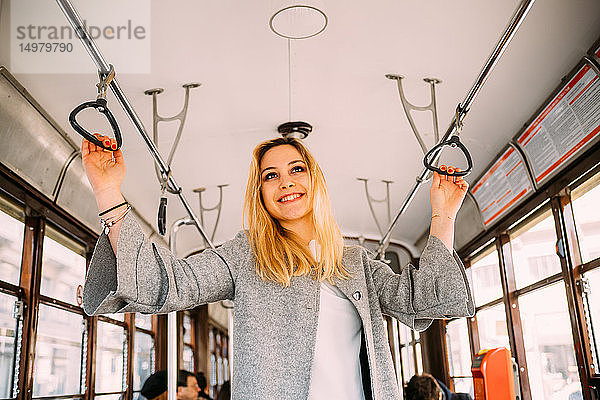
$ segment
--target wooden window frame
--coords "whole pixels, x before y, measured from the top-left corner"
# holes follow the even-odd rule
[[[87,326],[87,353],[85,373],[85,386],[82,394],[35,397],[41,399],[56,399],[77,398],[92,400],[95,396],[97,321],[101,320],[124,327],[127,340],[127,350],[124,356],[128,358],[124,373],[126,377],[126,387],[121,391],[101,394],[112,394],[123,393],[126,398],[131,398],[133,391],[133,358],[135,331],[139,330],[151,334],[154,340],[155,353],[154,358],[156,371],[161,363],[166,363],[166,348],[163,353],[160,347],[163,343],[157,333],[159,328],[159,317],[153,316],[152,331],[136,328],[134,313],[125,314],[124,321],[116,321],[104,316],[86,316],[81,307],[40,294],[43,243],[47,224],[51,224],[53,229],[84,247],[86,256],[86,269],[88,268],[92,253],[98,237],[93,231],[62,209],[1,163],[0,164],[0,196],[8,202],[16,206],[24,212],[24,232],[21,262],[20,281],[19,286],[6,282],[0,281],[0,292],[14,296],[25,304],[22,319],[22,337],[20,347],[15,349],[19,356],[17,381],[18,399],[32,400],[33,374],[39,305],[44,304],[67,311],[77,313],[83,316]]]

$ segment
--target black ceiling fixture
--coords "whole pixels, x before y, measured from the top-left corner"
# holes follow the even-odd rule
[[[299,139],[304,139],[311,133],[313,128],[311,124],[301,121],[291,121],[282,124],[278,126],[278,132],[284,137],[291,137]]]

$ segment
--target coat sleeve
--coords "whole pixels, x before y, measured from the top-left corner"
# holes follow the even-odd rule
[[[396,318],[413,329],[420,331],[427,329],[435,318],[444,318],[473,316],[475,309],[471,292],[464,267],[456,252],[452,255],[441,241],[436,236],[429,236],[427,244],[421,256],[418,268],[410,264],[403,268],[400,274],[395,274],[388,265],[378,260],[368,259],[369,267],[383,313]]]
[[[191,308],[200,304],[227,299],[233,299],[237,267],[244,256],[248,256],[249,247],[245,234],[241,231],[231,240],[214,250],[208,249],[197,255],[184,259],[178,259],[167,249],[157,245],[145,237],[134,216],[130,213],[123,221],[119,236],[117,258],[106,234],[102,233],[96,244],[85,281],[83,303],[84,311],[89,315],[122,312],[162,313]]]

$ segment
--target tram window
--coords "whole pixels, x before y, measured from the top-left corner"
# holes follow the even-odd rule
[[[23,218],[16,209],[13,213],[9,206],[0,201],[0,280],[16,285],[20,284],[19,283],[20,270],[23,242],[24,227]]]
[[[559,282],[520,296],[519,301],[530,386],[532,399],[556,399],[581,398],[581,387],[575,355],[564,283]]]
[[[573,190],[571,195],[572,199],[573,212],[579,241],[582,261],[584,263],[600,258],[600,216],[597,211],[598,204],[600,204],[600,173],[593,178],[577,188]]]
[[[150,314],[146,314],[136,313],[135,316],[135,323],[136,327],[148,330],[152,330],[152,315]]]
[[[194,361],[193,350],[188,346],[184,346],[183,353],[183,369],[190,371],[195,371],[194,366]]]
[[[229,367],[229,363],[224,361],[229,355],[228,351],[229,345],[229,339],[227,335],[215,326],[209,325],[209,348],[210,358],[209,381],[210,384],[209,393],[211,397],[215,397],[220,387],[229,376],[229,372],[224,369]]]
[[[82,316],[72,312],[66,311],[44,304],[39,305],[38,327],[35,350],[33,397],[81,394],[80,382],[82,370],[82,349],[84,345],[83,340],[84,325]]]
[[[6,294],[0,293],[0,398],[12,398],[12,392],[11,383],[14,372],[14,352],[16,332],[18,328],[17,321],[13,316],[13,308],[17,298]]]
[[[133,390],[136,392],[140,391],[143,384],[146,380],[154,371],[154,341],[151,335],[136,330],[135,337],[133,368]]]
[[[94,399],[97,400],[122,400],[122,394],[108,394],[106,395],[98,395],[94,396]],[[144,397],[139,397],[142,399],[144,399]]]
[[[600,307],[597,305],[600,305],[600,268],[597,268],[584,274],[584,277],[587,281],[584,298],[585,306],[586,310],[587,326],[589,333],[590,340],[594,341],[592,344],[594,371],[596,374],[600,374],[600,367],[599,363],[600,359],[600,341],[598,340],[600,337]]]
[[[183,352],[182,356],[183,364],[183,368],[189,371],[195,371],[194,353],[193,330],[193,326],[192,319],[189,312],[185,311],[182,313],[183,337]]]
[[[86,261],[84,248],[65,237],[50,227],[47,227],[43,245],[42,277],[40,291],[41,294],[72,304],[77,304],[76,293],[78,285],[83,285],[85,278]]]
[[[184,343],[191,343],[192,323],[190,315],[186,312],[184,312],[183,315],[183,339]]]
[[[561,272],[560,260],[555,252],[555,247],[557,240],[552,212],[548,209],[523,225],[510,232],[511,251],[513,260],[515,277],[517,289],[519,289],[555,274]]]
[[[420,337],[418,333],[412,330],[403,324],[399,324],[400,354],[402,365],[402,372],[404,380],[404,383],[407,383],[413,375],[418,374],[422,371],[422,361],[420,347]]]
[[[102,314],[105,316],[117,321],[123,322],[125,314],[123,313],[115,313],[113,314]]]
[[[467,322],[466,318],[453,320],[448,322],[446,326],[446,345],[450,377],[454,386],[454,392],[470,393],[473,394],[473,383],[471,373],[471,355]]]
[[[477,312],[477,326],[479,334],[480,349],[490,349],[500,347],[505,347],[510,350],[504,303],[501,303],[494,306],[483,309]]]
[[[126,342],[124,329],[120,326],[102,321],[98,321],[97,330],[96,370],[95,393],[108,393],[122,391],[123,387],[124,369],[125,360],[124,358]]]
[[[499,261],[498,254],[494,244],[485,250],[473,259],[470,266],[467,270],[470,280],[476,306],[479,306],[502,297],[502,287],[500,278]]]

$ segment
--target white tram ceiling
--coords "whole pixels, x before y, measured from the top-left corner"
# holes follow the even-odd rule
[[[426,2],[400,1],[346,2],[313,1],[307,4],[325,11],[329,26],[317,37],[291,42],[292,92],[292,120],[306,120],[315,128],[306,141],[325,170],[335,213],[345,235],[379,237],[367,203],[363,185],[356,177],[370,178],[370,195],[381,199],[386,194],[381,179],[391,179],[392,212],[398,209],[422,168],[422,154],[403,113],[395,84],[384,77],[388,72],[405,76],[406,95],[413,104],[426,105],[430,90],[422,78],[435,76],[444,82],[436,87],[440,130],[447,126],[458,103],[464,98],[519,2],[434,0]],[[188,118],[172,168],[192,207],[198,209],[195,187],[208,187],[203,195],[206,205],[218,201],[217,185],[226,183],[221,220],[214,243],[229,239],[242,225],[241,207],[252,147],[261,140],[277,136],[276,126],[289,119],[288,42],[270,31],[268,18],[291,2],[173,1],[149,1],[150,22],[146,29],[150,42],[149,73],[120,73],[119,58],[106,57],[114,65],[119,82],[148,129],[152,127],[152,100],[142,92],[158,86],[166,89],[160,98],[160,115],[171,115],[179,111],[183,100],[182,83],[200,81],[203,85],[191,93]],[[600,35],[600,3],[594,0],[537,0],[486,83],[468,115],[461,138],[472,153],[475,167],[468,181],[474,180],[531,116]],[[12,73],[75,142],[81,142],[66,120],[74,106],[95,97],[96,70],[85,54],[88,67],[79,73]],[[160,192],[150,154],[111,94],[107,99],[122,128],[128,173],[121,190],[146,220],[155,222]],[[423,186],[392,234],[392,239],[413,245],[427,228],[429,215],[428,190]],[[11,68],[11,3],[5,0],[1,2],[0,27],[0,64]],[[192,228],[184,228],[178,239],[179,253],[189,253],[201,244],[199,233]],[[176,126],[162,126],[161,153],[166,156]],[[108,7],[99,15],[81,17],[100,27],[114,19]],[[186,214],[181,205],[172,195],[168,211],[169,223]],[[416,117],[422,131],[431,132],[430,118]],[[105,125],[91,125],[92,129],[106,131]],[[434,136],[424,137],[430,147]],[[72,1],[78,9],[83,0]],[[378,214],[385,218],[386,210],[380,209]]]

